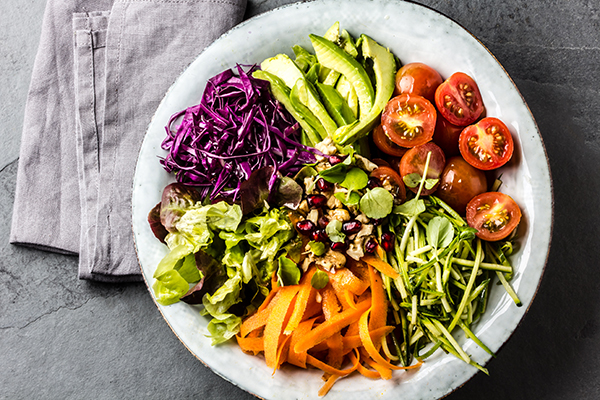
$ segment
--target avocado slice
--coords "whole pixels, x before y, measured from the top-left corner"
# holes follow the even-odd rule
[[[317,62],[316,56],[311,53],[300,45],[295,45],[292,47],[295,57],[294,61],[299,68],[304,72],[307,73],[310,68],[314,66]]]
[[[372,84],[367,73],[361,64],[342,49],[332,42],[322,37],[312,34],[309,37],[314,48],[317,59],[322,66],[336,71],[345,76],[350,82],[354,88],[358,98],[360,115],[367,115],[371,109],[375,96]]]
[[[261,64],[261,69],[278,77],[284,82],[287,87],[292,89],[297,86],[297,99],[316,117],[325,131],[325,134],[321,134],[322,140],[329,135],[333,134],[338,127],[334,120],[330,117],[319,98],[315,88],[306,78],[306,76],[300,68],[285,54],[280,54],[265,60]],[[318,131],[318,127],[313,127]]]
[[[349,107],[352,111],[355,118],[357,118],[359,110],[358,98],[355,90],[351,83],[342,75],[338,80],[335,88],[339,92],[342,97],[347,103]]]
[[[346,102],[339,93],[333,86],[317,83],[316,87],[325,107],[331,116],[340,127],[354,122],[356,119],[352,111]]]
[[[319,77],[319,81],[325,84],[334,86],[340,76],[340,73],[325,67],[322,67],[320,71]],[[335,22],[325,33],[322,37],[332,42],[337,44],[339,39],[340,33],[340,26],[339,22]]]
[[[258,79],[267,80],[270,84],[270,89],[274,98],[282,104],[285,108],[300,125],[303,130],[303,144],[313,147],[322,140],[321,135],[313,126],[314,123],[321,128],[323,134],[325,134],[324,130],[314,115],[308,111],[307,113],[305,108],[297,109],[292,102],[290,95],[290,90],[280,78],[268,72],[260,70],[257,70],[253,72],[252,76]]]
[[[394,55],[385,48],[369,37],[365,35],[361,35],[360,40],[362,53],[363,57],[373,60],[373,72],[375,76],[376,84],[376,90],[374,102],[368,113],[363,113],[361,107],[361,116],[359,120],[352,124],[346,125],[337,129],[332,138],[338,145],[347,145],[367,135],[373,128],[376,124],[385,106],[393,94],[396,69],[396,61]],[[358,96],[358,90],[356,85],[354,85],[356,90]]]
[[[340,47],[354,58],[358,57],[358,50],[351,36],[348,31],[344,29],[340,32],[340,36],[339,40],[340,44]]]

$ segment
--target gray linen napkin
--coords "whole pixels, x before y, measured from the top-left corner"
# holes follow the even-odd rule
[[[151,118],[166,91],[185,68],[203,49],[221,34],[242,20],[247,0],[48,0],[39,48],[35,63],[25,115],[10,242],[70,254],[79,254],[79,278],[113,282],[141,280],[134,248],[131,227],[131,192],[133,175],[141,142]]]

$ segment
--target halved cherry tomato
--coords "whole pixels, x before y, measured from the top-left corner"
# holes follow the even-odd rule
[[[406,93],[409,94],[416,94],[424,97],[428,100],[433,103],[436,89],[444,81],[437,71],[423,63],[415,62],[406,64],[399,69],[396,75],[394,96]]]
[[[432,141],[441,147],[447,157],[456,156],[460,154],[459,147],[459,138],[463,128],[452,124],[438,113],[434,135]]]
[[[465,215],[466,206],[471,199],[487,190],[487,180],[484,172],[470,165],[461,156],[457,156],[449,159],[440,177],[440,185],[436,192],[436,196],[443,200],[461,215]]]
[[[512,136],[507,126],[499,119],[492,117],[486,117],[477,123],[466,128],[462,132],[459,139],[459,148],[462,156],[467,162],[478,169],[489,170],[497,168],[507,163],[512,156],[514,148]]]
[[[445,155],[439,146],[432,142],[427,143],[410,149],[402,158],[400,164],[400,174],[403,178],[408,175],[415,173],[422,177],[428,153],[431,152],[426,178],[429,179],[438,179],[442,173],[446,162]],[[428,189],[424,186],[420,195],[428,195],[434,193],[440,182],[438,181],[434,186]],[[418,190],[418,185],[414,187],[409,187],[410,190],[416,193]]]
[[[399,146],[392,141],[390,139],[385,133],[382,126],[378,125],[373,131],[373,141],[378,148],[383,152],[389,155],[399,157],[403,156],[409,148],[401,147]]]
[[[391,192],[394,196],[396,203],[402,203],[406,198],[406,189],[403,181],[399,174],[393,169],[389,167],[385,166],[380,166],[371,172],[370,176],[377,178],[381,183],[383,187],[387,189],[391,189]]]
[[[390,167],[390,165],[388,161],[381,158],[374,158],[370,160],[375,164],[380,167],[383,166]]]
[[[432,139],[435,127],[437,115],[435,108],[428,100],[421,96],[409,94],[402,94],[391,99],[387,104],[381,116],[381,122],[384,132],[393,142],[402,147],[414,147],[425,143]]]
[[[466,210],[466,218],[469,226],[478,230],[476,235],[483,240],[491,241],[495,241],[503,239],[510,235],[520,222],[521,216],[521,210],[514,200],[508,195],[498,192],[487,192],[474,197],[468,204]]]
[[[475,81],[469,76],[461,72],[457,72],[452,75],[437,88],[435,95],[435,103],[437,108],[441,115],[454,125],[463,126],[470,125],[478,119],[484,108],[481,94]]]

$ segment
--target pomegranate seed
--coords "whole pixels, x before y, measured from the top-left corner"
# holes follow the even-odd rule
[[[390,232],[386,232],[382,234],[381,239],[381,245],[383,249],[387,252],[393,251],[394,247],[395,235]]]
[[[312,239],[317,242],[325,242],[329,240],[329,238],[327,234],[324,229],[320,229],[312,232]]]
[[[309,207],[314,208],[323,208],[327,203],[327,199],[324,195],[318,194],[307,195],[307,200]]]
[[[342,224],[342,232],[348,235],[354,234],[359,232],[361,230],[362,226],[361,222],[357,220],[351,220]]]
[[[340,163],[343,162],[346,157],[346,156],[333,155],[329,157],[329,162],[332,166]]]
[[[345,251],[347,247],[346,243],[342,242],[333,242],[331,245],[331,249],[335,251]]]
[[[333,188],[333,184],[327,181],[322,178],[321,178],[317,180],[316,184],[317,188],[321,191],[329,191]]]
[[[381,182],[378,178],[374,177],[369,177],[367,184],[368,189],[372,189],[376,187],[380,187],[382,186]]]
[[[374,226],[378,226],[382,224],[384,222],[384,218],[380,218],[382,219],[373,219],[372,221],[374,225]]]
[[[374,253],[378,245],[376,240],[372,237],[368,239],[365,245],[365,251],[368,253]]]
[[[321,228],[325,228],[328,224],[329,222],[329,218],[325,216],[321,216],[318,221],[318,226]]]
[[[308,220],[303,220],[296,223],[296,228],[299,233],[303,235],[309,235],[314,231],[316,227],[314,223],[310,220],[306,219]]]

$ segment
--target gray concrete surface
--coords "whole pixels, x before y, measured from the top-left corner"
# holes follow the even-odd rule
[[[527,101],[540,127],[550,160],[554,182],[556,216],[552,246],[546,272],[537,297],[517,332],[488,366],[491,376],[477,375],[447,399],[600,399],[600,287],[598,275],[600,131],[600,21],[600,3],[596,0],[465,0],[459,3],[446,0],[417,0],[447,15],[475,34],[506,68]],[[0,399],[163,399],[167,398],[246,399],[254,398],[209,371],[184,348],[162,319],[143,284],[109,285],[77,280],[77,258],[8,245],[24,105],[39,36],[45,2],[41,0],[22,0],[0,3],[0,125],[2,141],[0,148]],[[246,16],[250,17],[289,1],[250,0]]]

